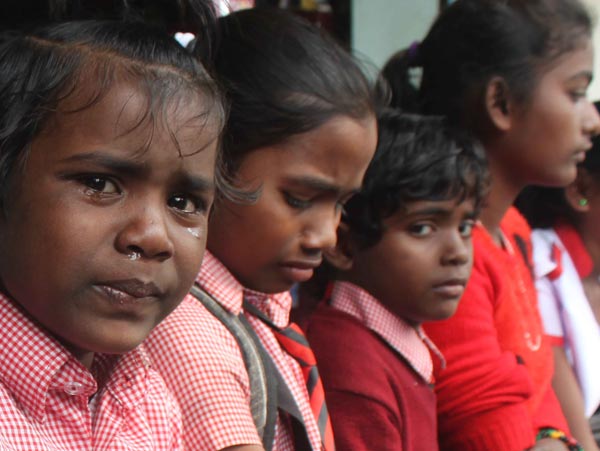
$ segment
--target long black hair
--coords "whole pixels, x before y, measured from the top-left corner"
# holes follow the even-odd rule
[[[279,144],[294,135],[310,131],[319,127],[336,115],[344,115],[361,119],[374,114],[376,96],[373,87],[354,58],[321,30],[298,17],[279,9],[259,8],[236,12],[219,20],[220,33],[216,41],[215,72],[230,102],[230,110],[223,142],[224,157],[232,174],[247,153],[259,148]]]
[[[495,76],[503,77],[512,95],[519,103],[526,104],[543,69],[554,62],[560,56],[581,44],[584,38],[590,38],[592,31],[592,22],[588,12],[579,0],[455,0],[437,19],[422,42],[411,51],[395,54],[388,63],[384,76],[389,79],[391,87],[400,86],[393,93],[393,104],[408,110],[428,114],[438,114],[463,125],[465,121],[476,120],[482,106],[485,89],[489,81]],[[422,70],[415,103],[413,95],[415,87],[406,85],[411,78],[405,73],[413,68]]]

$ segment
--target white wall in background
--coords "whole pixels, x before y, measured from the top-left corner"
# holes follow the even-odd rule
[[[352,45],[355,53],[369,62],[380,68],[395,51],[409,46],[414,40],[418,40],[424,36],[438,12],[439,0],[352,0]],[[594,15],[596,24],[594,36],[595,54],[595,77],[589,90],[589,99],[600,101],[600,0],[584,0]]]
[[[351,25],[352,35],[352,46],[356,54],[380,68],[390,56],[398,50],[407,47],[415,40],[422,39],[438,12],[439,0],[352,0],[352,21]]]

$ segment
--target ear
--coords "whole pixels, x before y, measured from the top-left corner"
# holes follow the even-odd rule
[[[565,197],[570,207],[575,211],[579,213],[589,212],[590,206],[588,201],[590,193],[590,187],[592,182],[590,179],[590,175],[586,169],[579,167],[577,171],[577,175],[576,180],[565,188]]]
[[[324,251],[324,256],[329,263],[339,270],[343,271],[347,271],[351,269],[353,265],[354,246],[350,237],[350,231],[347,225],[342,222],[338,227],[337,232],[337,242],[335,246]]]
[[[501,131],[505,131],[510,129],[513,120],[512,114],[514,109],[511,100],[508,86],[502,77],[495,76],[487,83],[485,91],[485,108],[491,121],[495,127]]]

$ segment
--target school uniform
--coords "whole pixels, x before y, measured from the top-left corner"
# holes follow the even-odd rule
[[[600,329],[584,292],[581,279],[590,275],[593,264],[578,233],[571,225],[561,224],[554,229],[538,229],[533,231],[532,238],[534,253],[534,261],[540,309],[546,332],[553,340],[554,345],[564,346],[568,360],[573,369],[582,392],[585,405],[585,412],[588,417],[594,413],[600,404],[600,359],[597,354],[600,344]]]
[[[90,371],[21,309],[5,297],[0,294],[0,450],[39,451],[80,451],[84,450],[109,451],[156,451],[181,449],[181,414],[178,406],[158,374],[151,369],[142,347],[120,356],[96,354]],[[100,390],[96,380],[106,381]]]
[[[318,361],[334,432],[337,448],[341,450],[365,451],[370,450],[400,451],[437,450],[436,399],[431,385],[433,366],[430,349],[439,357],[439,352],[420,328],[412,326],[385,308],[379,301],[358,286],[345,282],[337,282],[334,287],[329,305],[321,304],[310,319],[307,329],[307,335]]]
[[[178,399],[182,408],[184,423],[184,442],[187,448],[193,450],[216,450],[243,444],[261,444],[250,408],[250,382],[243,358],[236,340],[225,326],[194,297],[188,295],[177,309],[156,328],[145,343],[158,369]],[[207,251],[197,281],[200,286],[220,303],[223,308],[235,315],[242,313],[244,298],[265,315],[275,326],[283,328],[288,325],[292,301],[289,292],[271,295],[246,290],[217,258]],[[321,439],[318,426],[310,406],[304,377],[297,361],[283,350],[276,338],[272,328],[254,315],[244,312],[245,316],[290,391],[301,414],[311,447],[314,451],[321,450]],[[279,412],[275,428],[274,451],[294,451],[294,444],[291,424],[287,415]]]
[[[442,352],[447,362],[446,369],[434,368],[438,406],[438,424],[440,447],[446,451],[491,451],[524,450],[533,446],[538,429],[546,427],[559,429],[568,434],[568,426],[551,385],[553,370],[553,356],[550,344],[544,332],[537,304],[537,296],[531,272],[531,251],[530,230],[525,219],[512,207],[507,212],[500,225],[504,240],[503,246],[498,246],[485,228],[478,223],[473,233],[474,262],[471,277],[454,316],[446,320],[424,324],[425,330]]]

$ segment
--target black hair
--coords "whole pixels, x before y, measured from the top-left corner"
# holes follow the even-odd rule
[[[390,106],[395,107],[408,112],[419,112],[419,93],[418,88],[420,81],[420,73],[412,66],[417,57],[419,42],[413,42],[409,48],[398,51],[389,58],[382,69],[378,81],[380,88],[387,90]]]
[[[219,20],[220,31],[215,52],[215,72],[230,101],[230,109],[223,142],[224,157],[230,173],[234,174],[240,162],[247,153],[259,148],[280,144],[292,136],[316,129],[336,115],[344,115],[359,119],[365,118],[374,113],[376,98],[374,88],[352,56],[321,30],[299,17],[278,9],[258,8],[236,12]]]
[[[352,235],[358,243],[366,247],[374,245],[380,240],[384,232],[383,221],[412,202],[422,200],[442,200],[455,199],[459,202],[468,199],[474,199],[476,211],[480,209],[488,186],[487,166],[483,148],[470,134],[446,125],[446,121],[439,117],[427,117],[404,113],[387,108],[378,115],[378,126],[379,140],[375,154],[366,172],[361,190],[346,203],[342,221],[349,226]]]
[[[554,226],[560,221],[565,221],[573,225],[577,224],[577,214],[569,204],[565,195],[565,188],[546,187],[538,186],[528,186],[523,190],[515,201],[515,205],[527,220],[532,228],[549,228]],[[592,140],[592,147],[586,154],[585,160],[578,165],[578,169],[584,169],[596,180],[600,180],[600,136],[596,135]],[[600,101],[596,101],[594,105],[600,114]]]
[[[477,120],[482,106],[486,85],[495,76],[501,77],[507,85],[511,95],[525,106],[542,71],[565,53],[575,48],[592,35],[592,22],[588,12],[579,0],[457,0],[441,13],[416,51],[411,56],[407,51],[403,56],[405,64],[397,64],[384,75],[401,81],[407,79],[405,71],[412,67],[422,68],[417,107],[411,106],[411,99],[407,104],[402,88],[393,93],[393,104],[414,112],[443,115],[451,121],[464,125],[466,121]],[[410,92],[410,86],[404,91]],[[396,60],[402,56],[395,55]]]
[[[26,0],[2,0],[0,7],[0,29],[31,29],[35,27],[47,26],[57,22],[79,20],[127,20],[144,21],[158,27],[164,28],[168,32],[180,31],[196,33],[215,22],[217,13],[215,3],[211,0]]]
[[[162,31],[143,23],[127,23],[115,21],[79,21],[50,26],[28,34],[15,37],[0,45],[0,168],[0,208],[5,208],[10,183],[16,172],[25,163],[31,142],[46,127],[66,100],[78,93],[92,91],[72,113],[96,103],[108,92],[116,81],[123,80],[131,81],[146,93],[148,108],[140,123],[147,119],[156,120],[170,102],[184,102],[193,94],[203,101],[197,115],[214,129],[215,139],[218,138],[224,119],[224,111],[220,92],[200,63],[171,37]]]
[[[198,41],[203,44],[198,48],[202,50],[202,61],[209,60],[212,44],[210,40],[214,33],[217,17],[216,6],[214,0],[25,0],[1,0],[0,5],[0,32],[4,33],[19,29],[26,31],[60,22],[80,20],[109,20],[142,21],[162,29],[169,33],[182,32],[194,33]]]

